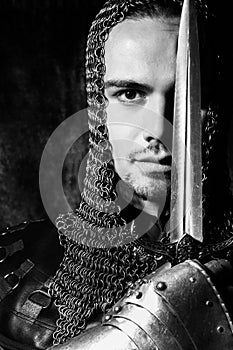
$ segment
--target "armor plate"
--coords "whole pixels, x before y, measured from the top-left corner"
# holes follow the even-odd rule
[[[87,350],[100,350],[104,349],[115,350],[137,349],[144,350],[181,350],[217,350],[221,349],[228,350],[233,349],[233,327],[228,310],[215,284],[218,283],[219,274],[224,285],[232,285],[232,270],[230,265],[226,260],[213,261],[204,266],[196,261],[189,260],[185,262],[168,269],[155,272],[139,282],[137,288],[133,291],[129,291],[126,296],[117,303],[104,318],[102,324],[65,344],[54,348],[58,350],[64,349]]]

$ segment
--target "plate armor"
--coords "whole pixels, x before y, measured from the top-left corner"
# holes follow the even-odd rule
[[[135,289],[131,291],[112,308],[104,317],[101,325],[77,338],[63,345],[54,348],[58,350],[100,350],[104,349],[113,350],[213,350],[229,350],[233,348],[233,327],[229,312],[232,307],[230,300],[233,286],[233,274],[232,267],[226,260],[212,261],[204,265],[194,260],[188,260],[169,269],[163,268],[140,281]]]

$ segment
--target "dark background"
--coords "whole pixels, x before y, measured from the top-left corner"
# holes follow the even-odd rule
[[[91,22],[104,1],[97,0],[57,0],[53,1],[49,0],[1,0],[0,7],[0,151],[0,226],[17,224],[23,220],[43,217],[45,213],[40,199],[38,174],[41,155],[47,140],[52,132],[63,120],[79,110],[86,107],[84,59],[87,33]],[[78,152],[73,152],[66,163],[65,184],[68,194],[74,192],[70,199],[72,203],[78,202],[80,194],[77,188],[74,172],[74,165],[82,156],[87,147],[87,137],[76,147]]]
[[[92,20],[104,2],[103,0],[1,0],[0,7],[0,152],[0,226],[13,225],[25,220],[43,217],[45,213],[40,199],[38,174],[41,155],[47,140],[53,131],[65,118],[86,107],[84,59],[87,33]],[[76,165],[87,151],[87,137],[72,151],[65,165],[64,182],[70,202],[74,205],[79,202],[80,196],[75,177]],[[233,164],[231,133],[229,135],[229,163]]]

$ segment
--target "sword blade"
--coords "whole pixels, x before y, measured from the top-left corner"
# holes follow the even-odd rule
[[[176,72],[175,97],[174,108],[173,131],[172,165],[171,182],[171,196],[170,239],[172,243],[179,241],[185,233],[190,235],[197,240],[202,241],[202,195],[201,144],[201,122],[200,67],[198,36],[196,16],[194,5],[192,0],[184,0],[181,18],[178,45]]]
[[[199,44],[196,12],[192,1],[190,5],[190,14],[188,58],[188,79],[187,114],[187,133],[188,137],[186,146],[187,152],[190,156],[186,159],[186,203],[185,232],[187,233],[195,239],[202,242],[203,238],[202,226],[203,222],[202,213],[202,131],[201,108],[201,82],[200,67]]]

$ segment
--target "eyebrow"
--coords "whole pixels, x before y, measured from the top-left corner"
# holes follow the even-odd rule
[[[125,88],[139,90],[143,90],[150,93],[151,92],[153,91],[153,87],[150,86],[150,85],[143,83],[139,83],[133,80],[109,80],[105,82],[105,89],[112,88]]]

